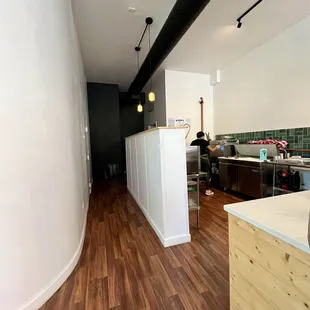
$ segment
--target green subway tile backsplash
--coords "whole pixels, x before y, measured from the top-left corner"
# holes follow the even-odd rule
[[[236,137],[242,145],[248,143],[248,141],[253,140],[274,139],[287,141],[289,145],[288,146],[289,149],[310,149],[310,126],[305,128],[283,129],[262,131],[250,132],[236,133],[232,133],[220,135],[216,135],[216,139],[219,140],[223,139],[223,137],[227,135]],[[309,157],[310,153],[297,154],[305,157]]]

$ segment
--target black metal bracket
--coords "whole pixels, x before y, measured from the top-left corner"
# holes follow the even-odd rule
[[[260,0],[255,3],[247,10],[237,19],[238,24],[237,27],[240,28],[241,28],[242,24],[241,20],[249,13],[258,5],[264,0]]]

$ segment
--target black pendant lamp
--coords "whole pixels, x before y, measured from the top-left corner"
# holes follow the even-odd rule
[[[155,100],[155,94],[152,90],[152,66],[151,47],[151,29],[150,29],[153,22],[153,18],[149,17],[147,17],[145,21],[146,23],[146,25],[140,40],[138,44],[135,48],[136,53],[137,51],[138,67],[138,74],[139,72],[139,53],[141,49],[141,47],[140,46],[146,33],[146,32],[148,28],[149,41],[148,39],[149,47],[149,56],[148,54],[149,60],[150,80],[150,87],[148,95],[148,99],[150,102],[154,102]],[[141,110],[141,106],[139,109]]]

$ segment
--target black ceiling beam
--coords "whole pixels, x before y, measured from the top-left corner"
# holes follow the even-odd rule
[[[151,49],[139,70],[128,91],[129,94],[136,94],[142,91],[143,88],[154,73],[173,49],[182,37],[194,22],[210,1],[211,0],[177,0],[164,25],[156,39]],[[150,57],[151,59],[151,67],[150,64]]]

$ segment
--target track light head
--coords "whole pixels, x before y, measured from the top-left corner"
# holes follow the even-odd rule
[[[248,14],[258,5],[264,0],[259,0],[257,1],[247,10],[239,17],[237,19],[238,25],[237,23],[237,27],[239,30],[242,26],[242,24],[241,20]]]
[[[147,17],[145,21],[147,25],[151,25],[153,22],[153,18],[151,17]]]

